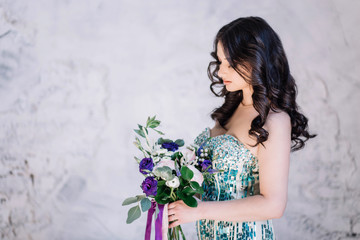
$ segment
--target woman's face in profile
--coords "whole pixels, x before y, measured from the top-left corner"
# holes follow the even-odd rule
[[[231,92],[241,90],[242,90],[251,86],[231,67],[229,63],[226,59],[223,48],[222,43],[219,41],[217,45],[217,55],[220,62],[218,74],[219,77],[223,80],[227,90]],[[244,72],[249,73],[244,69],[242,68]],[[240,65],[238,65],[237,68],[240,68]]]

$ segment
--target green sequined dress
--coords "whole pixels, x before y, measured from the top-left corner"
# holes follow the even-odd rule
[[[225,171],[214,174],[214,181],[207,183],[204,182],[203,187],[205,192],[201,197],[201,201],[222,201],[243,198],[253,195],[259,194],[259,182],[258,159],[234,136],[227,134],[220,135],[210,138],[210,128],[207,127],[195,138],[194,143],[198,145],[204,144],[203,146],[212,149],[213,155],[213,169],[222,169]],[[217,221],[213,220],[203,219],[196,222],[196,229],[199,240],[252,240],[266,240],[275,239],[275,235],[271,219],[262,221],[241,222]]]

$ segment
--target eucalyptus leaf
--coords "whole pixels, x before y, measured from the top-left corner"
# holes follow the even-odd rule
[[[162,144],[164,141],[164,139],[160,137],[157,142],[159,145],[163,145]]]
[[[140,203],[141,204],[141,208],[143,212],[148,211],[151,207],[151,201],[147,198],[143,198]]]
[[[139,201],[146,197],[146,195],[144,194],[142,195],[136,195],[136,197],[138,200]]]
[[[128,216],[126,222],[128,224],[132,223],[134,220],[138,219],[141,215],[141,211],[139,205],[138,205],[136,206],[135,206],[129,209],[128,214]]]
[[[160,177],[165,180],[167,181],[171,180],[175,177],[172,173],[172,169],[171,168],[167,166],[165,166],[161,167],[155,168],[155,170],[153,170],[154,175],[158,177]]]
[[[122,206],[128,205],[134,203],[138,202],[139,201],[137,197],[130,197],[128,198],[123,201]]]
[[[178,145],[179,145],[179,147],[185,146],[184,145],[184,140],[180,139],[178,139],[174,142]]]

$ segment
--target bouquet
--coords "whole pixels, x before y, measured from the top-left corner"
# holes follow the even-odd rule
[[[185,239],[185,236],[180,225],[169,229],[168,227],[167,204],[181,199],[186,204],[191,207],[197,207],[197,201],[194,197],[195,194],[203,194],[202,182],[211,180],[211,175],[216,172],[212,167],[211,157],[212,154],[210,149],[194,144],[187,146],[185,150],[181,151],[178,149],[184,146],[184,142],[181,138],[174,141],[160,137],[156,142],[152,143],[149,138],[149,128],[161,135],[165,134],[155,128],[161,123],[153,117],[147,119],[146,126],[138,125],[139,129],[133,129],[137,134],[145,140],[144,146],[137,135],[133,144],[142,152],[142,158],[134,157],[139,165],[139,172],[145,177],[140,186],[144,194],[128,198],[123,201],[122,205],[137,204],[129,209],[126,222],[129,224],[141,216],[141,212],[148,212],[145,234],[145,240],[150,240],[152,219],[154,212],[157,217],[155,221],[155,239],[177,239]]]

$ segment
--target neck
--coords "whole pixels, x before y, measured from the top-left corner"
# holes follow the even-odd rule
[[[250,86],[246,88],[245,88],[241,91],[243,91],[243,99],[241,103],[241,105],[245,107],[248,106],[252,106],[253,104],[252,96],[253,92],[253,90],[251,86]]]

